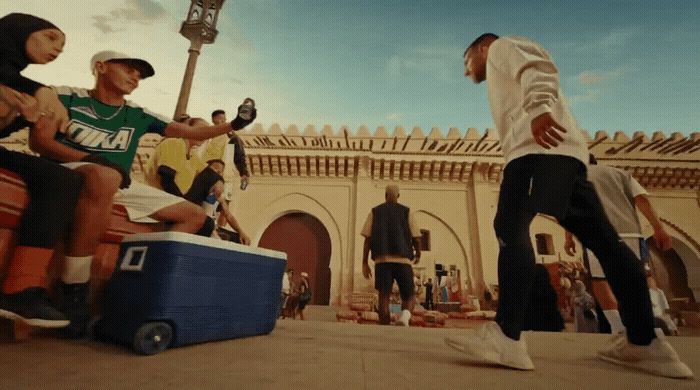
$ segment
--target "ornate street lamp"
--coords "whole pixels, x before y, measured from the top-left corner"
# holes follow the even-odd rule
[[[204,43],[209,44],[214,42],[218,32],[215,27],[218,19],[219,12],[225,0],[191,0],[191,4],[186,19],[181,26],[180,33],[192,42],[188,51],[189,56],[181,88],[176,107],[174,117],[176,119],[186,112],[196,64],[201,48]]]

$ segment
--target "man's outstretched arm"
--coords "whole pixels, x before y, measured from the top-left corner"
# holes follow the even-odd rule
[[[658,248],[664,251],[671,249],[672,245],[672,238],[665,230],[663,225],[659,219],[655,210],[649,201],[647,195],[637,195],[634,199],[635,205],[645,217],[653,227],[655,241]]]

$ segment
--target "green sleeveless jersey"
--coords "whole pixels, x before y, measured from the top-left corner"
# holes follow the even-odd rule
[[[70,123],[65,134],[57,133],[56,140],[70,147],[92,154],[96,154],[123,167],[126,172],[130,172],[140,138],[146,133],[156,133],[162,135],[167,125],[171,120],[163,116],[151,112],[129,101],[119,107],[103,104],[89,95],[87,89],[68,87],[54,87],[62,104],[66,107],[70,119]]]

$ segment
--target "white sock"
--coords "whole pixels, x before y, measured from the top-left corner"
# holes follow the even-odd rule
[[[620,315],[618,310],[604,310],[603,312],[611,327],[612,334],[616,334],[624,332],[626,329],[622,322]]]
[[[400,317],[402,321],[406,323],[410,320],[411,316],[411,312],[409,310],[405,309],[403,310],[402,311]]]
[[[91,266],[93,256],[65,256],[64,268],[62,275],[62,281],[67,284],[85,283],[90,280]]]

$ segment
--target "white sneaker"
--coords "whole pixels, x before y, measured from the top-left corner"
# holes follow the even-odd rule
[[[642,346],[631,344],[627,339],[625,334],[620,334],[614,335],[611,343],[607,346],[598,352],[598,357],[603,360],[628,367],[637,369],[660,376],[675,378],[693,378],[693,373],[687,365],[682,362],[673,348],[667,341],[663,335],[657,332],[657,337],[648,346]]]
[[[475,362],[500,365],[522,370],[534,370],[534,366],[528,353],[524,338],[521,337],[518,341],[511,339],[504,334],[498,324],[494,322],[489,322],[466,336],[445,338],[445,343],[449,346],[467,355],[471,361]]]
[[[402,312],[400,316],[395,323],[396,326],[401,326],[408,327],[410,322],[411,314],[409,310],[402,310]]]

